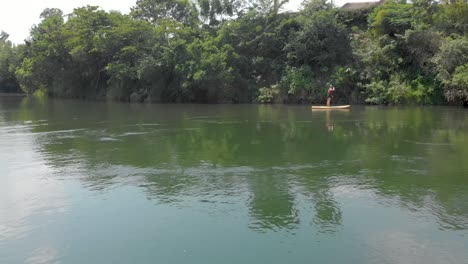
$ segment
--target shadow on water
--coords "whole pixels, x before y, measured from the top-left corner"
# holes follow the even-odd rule
[[[30,98],[1,100],[0,115],[3,133],[31,133],[35,135],[35,147],[58,173],[53,177],[77,179],[92,190],[103,191],[125,184],[139,186],[149,198],[157,202],[185,206],[194,200],[214,204],[230,203],[246,205],[250,219],[250,228],[262,232],[268,230],[294,230],[303,220],[300,214],[312,214],[311,223],[320,232],[335,232],[342,224],[343,212],[335,191],[344,186],[357,190],[373,191],[378,203],[394,203],[405,209],[436,217],[442,229],[468,229],[468,175],[468,111],[443,107],[417,108],[396,108],[354,107],[351,111],[323,112],[312,112],[306,107],[295,106],[219,105],[138,105],[111,103],[96,103],[61,100],[36,101]]]

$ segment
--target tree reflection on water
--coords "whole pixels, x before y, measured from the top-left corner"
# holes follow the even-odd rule
[[[309,107],[291,106],[257,106],[137,105],[51,100],[40,103],[28,97],[15,103],[0,104],[4,123],[30,122],[27,131],[35,135],[36,148],[57,171],[57,178],[77,177],[86,186],[95,190],[104,190],[119,184],[130,184],[141,187],[149,198],[161,203],[183,204],[194,199],[202,202],[244,204],[248,209],[251,228],[260,232],[268,230],[294,230],[305,218],[299,215],[313,215],[310,222],[321,232],[334,232],[341,226],[344,213],[334,193],[335,188],[348,185],[372,191],[378,199],[396,201],[401,207],[429,214],[437,218],[442,229],[468,229],[468,207],[466,202],[468,190],[468,112],[450,108],[389,108],[357,107],[345,112],[310,112]],[[7,112],[17,106],[19,110]],[[48,120],[39,125],[38,120]]]

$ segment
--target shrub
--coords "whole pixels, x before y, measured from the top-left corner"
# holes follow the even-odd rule
[[[259,94],[257,98],[260,103],[273,103],[275,99],[279,94],[279,87],[278,85],[274,85],[270,87],[263,87],[259,89]]]

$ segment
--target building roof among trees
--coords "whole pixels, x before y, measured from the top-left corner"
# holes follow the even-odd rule
[[[341,9],[348,10],[354,10],[363,9],[382,4],[385,1],[383,0],[379,0],[381,1],[369,2],[359,2],[347,3],[341,7],[343,8]]]

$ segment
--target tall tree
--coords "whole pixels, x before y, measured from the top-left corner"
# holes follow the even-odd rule
[[[137,18],[135,19],[145,20],[153,24],[157,24],[159,20],[164,19],[173,19],[186,25],[196,25],[198,17],[197,10],[194,4],[189,0],[138,0],[135,7],[132,8],[130,13],[132,17]]]
[[[38,89],[47,89],[54,85],[55,78],[64,68],[68,63],[69,57],[63,44],[64,40],[62,29],[64,23],[63,14],[59,9],[46,9],[41,14],[42,21],[31,29],[31,36],[26,45],[26,56],[22,62],[21,66],[16,70],[16,74],[22,88],[26,93],[31,93]]]
[[[9,93],[19,92],[21,91],[15,75],[15,69],[19,64],[21,59],[20,48],[14,46],[8,39],[9,36],[6,32],[2,31],[0,33],[0,93],[4,92]]]

